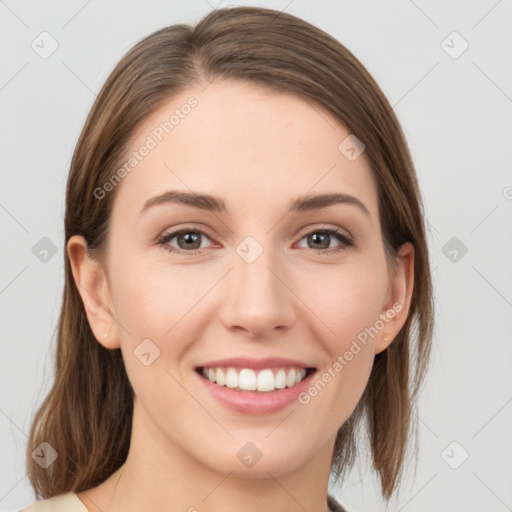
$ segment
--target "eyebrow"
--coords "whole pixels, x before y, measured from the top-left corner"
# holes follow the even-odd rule
[[[227,213],[226,205],[223,199],[209,194],[187,191],[169,190],[146,201],[140,212],[141,214],[151,208],[158,205],[175,203],[182,204],[199,209],[216,213]],[[348,194],[340,193],[321,193],[317,194],[308,194],[289,200],[287,213],[294,212],[304,212],[316,210],[337,204],[346,204],[355,206],[367,216],[371,219],[371,214],[365,205],[356,197]]]

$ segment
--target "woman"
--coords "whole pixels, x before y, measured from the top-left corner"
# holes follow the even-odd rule
[[[340,479],[355,462],[361,426],[366,421],[374,465],[387,501],[398,489],[413,418],[411,410],[426,373],[433,327],[432,290],[421,199],[413,164],[400,126],[385,96],[359,61],[335,39],[297,17],[267,9],[240,7],[213,11],[195,27],[176,25],[159,30],[138,43],[116,66],[97,97],[76,147],[67,184],[65,227],[66,280],[59,326],[55,383],[32,423],[27,456],[28,473],[37,498],[44,499],[24,510],[35,512],[51,505],[53,510],[111,511],[152,510],[345,510],[328,492],[329,475]]]

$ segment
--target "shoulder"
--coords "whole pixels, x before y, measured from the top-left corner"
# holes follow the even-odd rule
[[[328,507],[330,512],[349,512],[340,504],[330,495],[327,496]]]
[[[18,512],[89,512],[75,492],[68,492],[34,503]]]

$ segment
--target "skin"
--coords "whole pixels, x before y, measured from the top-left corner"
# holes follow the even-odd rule
[[[257,85],[230,81],[216,81],[207,87],[190,88],[176,96],[140,126],[131,144],[131,152],[140,147],[155,128],[193,95],[199,104],[118,184],[105,260],[98,263],[85,256],[86,241],[78,235],[71,238],[66,247],[94,336],[107,349],[121,348],[129,378],[136,394],[130,451],[126,463],[100,486],[78,494],[89,511],[169,510],[223,511],[326,511],[328,479],[336,432],[354,409],[368,381],[375,354],[386,349],[406,321],[412,291],[414,248],[406,243],[398,254],[394,275],[387,269],[378,212],[377,187],[364,154],[350,162],[337,148],[349,132],[326,111],[292,94],[280,94]],[[296,402],[276,413],[255,416],[231,411],[211,398],[193,368],[209,360],[235,356],[295,358],[312,364],[321,376],[361,333],[396,303],[404,306],[306,406]],[[146,200],[169,189],[210,193],[224,199],[228,213],[214,213],[175,203],[156,206],[139,213]],[[338,204],[305,213],[285,213],[289,200],[306,193],[336,192],[354,195],[369,209],[369,216],[352,204]],[[186,243],[175,238],[167,243],[182,253],[170,252],[155,241],[159,236],[188,225],[203,231],[200,254],[190,255]],[[319,249],[307,235],[323,228],[337,229],[352,236],[356,245],[327,255],[323,247],[344,247],[334,235]],[[250,264],[238,255],[235,248],[250,234],[263,249],[262,254]],[[132,352],[147,337],[162,351],[150,366],[145,366]],[[249,469],[235,455],[248,441],[256,445],[263,457]]]

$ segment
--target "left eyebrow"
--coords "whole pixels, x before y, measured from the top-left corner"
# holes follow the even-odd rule
[[[326,207],[337,204],[343,204],[354,205],[363,212],[371,219],[371,215],[367,207],[356,197],[348,194],[340,193],[325,193],[321,194],[311,194],[298,197],[290,201],[287,212],[299,212],[310,211]]]
[[[223,213],[227,212],[226,204],[223,199],[209,194],[187,191],[169,190],[157,196],[152,197],[146,201],[140,212],[141,214],[154,206],[170,203],[177,203],[182,204],[196,208],[217,213]],[[320,194],[309,194],[292,199],[288,204],[287,213],[294,212],[304,212],[316,210],[337,204],[341,204],[354,205],[363,212],[371,219],[371,214],[365,205],[356,197],[348,194],[338,193],[324,193]]]

